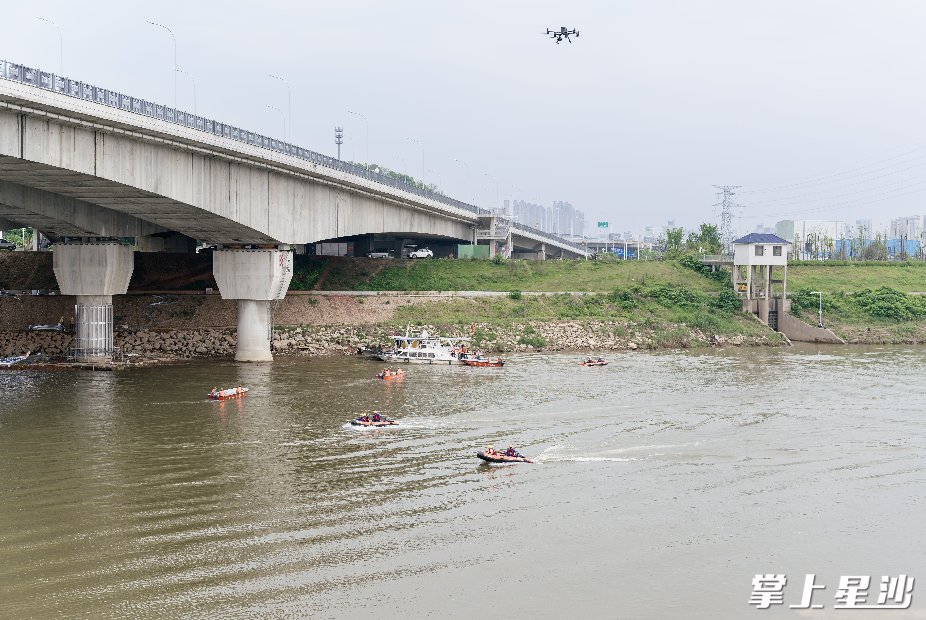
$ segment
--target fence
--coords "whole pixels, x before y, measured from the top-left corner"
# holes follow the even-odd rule
[[[453,199],[445,195],[372,170],[364,166],[359,166],[228,124],[191,114],[187,112],[62,76],[0,59],[0,78],[33,86],[61,94],[161,120],[291,156],[360,177],[432,200],[446,205],[481,215],[489,215],[491,211]],[[515,227],[583,251],[582,247],[549,233],[515,223]]]

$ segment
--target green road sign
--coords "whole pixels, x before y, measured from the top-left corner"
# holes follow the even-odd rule
[[[609,228],[609,222],[598,222],[598,227],[601,228]]]

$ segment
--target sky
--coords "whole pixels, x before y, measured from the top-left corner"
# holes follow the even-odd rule
[[[738,186],[732,226],[741,234],[782,219],[872,219],[879,229],[895,217],[926,214],[926,130],[923,126],[926,2],[788,1],[773,2],[610,1],[324,2],[241,2],[129,3],[52,1],[6,5],[0,57],[150,100],[194,111],[203,116],[283,139],[313,150],[335,156],[334,127],[344,127],[343,159],[375,163],[436,184],[448,195],[489,208],[506,200],[569,201],[592,223],[610,221],[612,232],[637,231],[672,220],[684,227],[720,222],[715,185]],[[564,26],[581,32],[573,43],[557,43],[541,33]],[[167,25],[176,39],[177,67],[193,76],[174,72],[174,43],[168,31],[147,21]]]

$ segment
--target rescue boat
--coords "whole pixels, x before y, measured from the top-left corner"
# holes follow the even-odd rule
[[[464,358],[461,361],[465,364],[470,366],[485,367],[503,367],[506,362],[499,357],[495,360],[480,358],[474,358],[470,359]]]
[[[605,366],[609,363],[605,360],[587,360],[589,361],[580,362],[579,365],[584,366]]]
[[[487,462],[496,463],[502,463],[521,462],[533,463],[535,462],[521,455],[509,457],[501,453],[497,453],[493,455],[488,455],[482,451],[476,453],[478,458]]]
[[[397,379],[405,378],[404,377],[406,373],[403,370],[399,370],[392,374],[386,374],[382,372],[378,373],[375,377],[376,378],[384,380]]]
[[[219,390],[211,392],[207,395],[210,400],[224,400],[241,397],[249,391],[249,388],[231,388],[223,390]]]
[[[395,421],[384,418],[379,421],[375,422],[371,420],[369,421],[365,421],[358,418],[358,419],[351,420],[351,425],[355,426],[366,427],[382,427],[398,425],[399,424]]]

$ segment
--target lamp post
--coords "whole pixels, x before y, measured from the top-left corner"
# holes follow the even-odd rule
[[[163,25],[154,22],[148,21],[148,23],[165,29],[170,33],[174,41],[174,45],[175,57],[174,61],[175,93],[175,100],[174,107],[176,110],[177,94],[177,80],[176,76],[177,56],[177,52],[176,39],[174,35],[170,29]]]
[[[280,113],[283,121],[283,125],[284,129],[283,131],[284,141],[286,141],[286,119],[285,115],[283,115],[282,111],[275,107],[268,104],[265,106]]]
[[[822,318],[822,292],[812,291],[811,294],[819,294],[819,320],[818,327],[821,328],[823,327]]]
[[[38,16],[35,17],[38,19],[47,22],[55,26],[59,33],[59,46],[60,66],[61,75],[63,75],[63,36],[60,29],[56,23],[51,20]]]
[[[175,68],[175,72],[183,73],[189,77],[193,83],[194,108],[194,116],[196,116],[196,91],[195,80],[191,74],[183,70]]]
[[[483,173],[490,178],[491,178],[496,181],[496,208],[498,208],[499,196],[499,183],[497,178],[487,173]]]
[[[472,194],[471,189],[468,165],[463,161],[455,158],[454,161],[455,161],[462,164],[466,167],[467,173],[467,184],[469,193]],[[473,200],[472,195],[469,200]]]
[[[367,119],[361,114],[348,110],[348,114],[349,113],[356,115],[362,118],[366,125],[366,166],[369,167],[369,128]]]
[[[391,155],[395,158],[402,161],[403,162],[403,166],[407,171],[407,164],[404,158],[400,157],[396,155]],[[401,173],[404,174],[402,175],[408,177],[407,173]],[[406,183],[408,182],[406,181],[402,181]]]
[[[417,144],[421,147],[422,151],[422,178],[421,180],[424,185],[425,159],[425,150],[423,144],[417,140],[407,137],[407,139]]]
[[[286,134],[286,126],[288,125],[291,132],[291,90],[289,85],[286,81],[279,77],[271,74],[268,74],[269,77],[280,80],[287,86],[288,92],[288,121],[284,123],[284,141],[288,140],[287,139]]]
[[[442,191],[442,176],[437,172],[433,170],[429,169],[427,170],[438,176],[440,185],[439,186],[439,191],[443,192]]]

